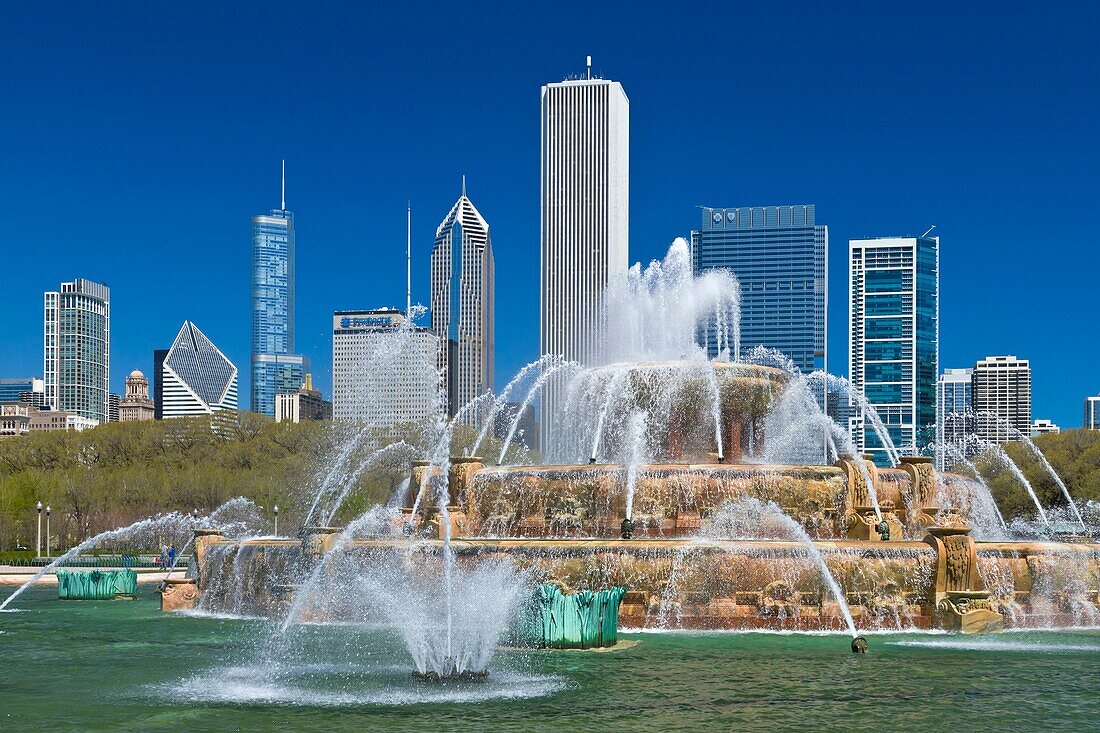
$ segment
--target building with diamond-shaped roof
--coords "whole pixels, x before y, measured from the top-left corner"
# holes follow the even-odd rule
[[[191,321],[185,321],[170,349],[157,352],[157,389],[155,394],[158,418],[168,418],[212,414],[218,411],[237,411],[238,369]]]

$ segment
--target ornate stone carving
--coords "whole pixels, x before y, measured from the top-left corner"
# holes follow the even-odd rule
[[[162,611],[192,610],[197,603],[199,596],[199,591],[195,580],[179,578],[171,578],[166,580],[160,591]]]
[[[909,475],[910,481],[909,492],[906,498],[907,510],[906,521],[912,526],[927,528],[935,523],[935,517],[939,509],[937,498],[937,475],[930,457],[917,456],[911,457],[902,457],[900,467]]]
[[[990,596],[978,572],[976,548],[967,526],[940,527],[930,527],[925,541],[936,550],[937,558],[933,581],[927,603],[934,611],[938,624],[945,629],[970,633],[979,633],[999,630],[1003,625],[1003,616],[992,607]]]

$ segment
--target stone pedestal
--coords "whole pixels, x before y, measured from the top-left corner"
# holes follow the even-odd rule
[[[989,592],[985,587],[978,570],[976,547],[967,525],[930,527],[925,542],[934,548],[937,554],[933,580],[930,587],[928,602],[937,625],[947,630],[968,633],[983,633],[1002,630],[1004,620],[1002,615],[993,609]]]

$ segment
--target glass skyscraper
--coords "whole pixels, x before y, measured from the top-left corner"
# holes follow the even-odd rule
[[[29,393],[40,392],[44,392],[44,380],[32,377],[24,378],[0,378],[0,403],[13,403],[21,401],[21,396]]]
[[[972,448],[967,445],[968,440],[974,433],[974,417],[972,407],[972,381],[973,369],[968,368],[950,369],[944,369],[937,382],[937,469],[946,471],[960,456],[967,457]]]
[[[293,213],[286,210],[284,201],[283,207],[252,218],[252,277],[251,408],[254,412],[274,416],[275,396],[280,391],[296,391],[301,388],[309,371],[309,359],[294,353],[295,327],[295,238]]]
[[[108,421],[110,354],[110,291],[106,285],[80,278],[70,282],[62,282],[60,290],[44,293],[44,372],[45,404],[48,408],[72,413],[101,424]]]
[[[828,228],[816,224],[814,205],[730,208],[702,208],[702,227],[691,234],[693,271],[697,275],[706,270],[720,268],[731,270],[741,284],[741,330],[740,347],[742,354],[757,346],[779,350],[805,372],[826,368]],[[715,338],[708,338],[712,357],[716,356]]]
[[[938,237],[896,237],[850,240],[850,380],[853,386],[862,391],[881,419],[900,455],[916,455],[936,438],[936,386],[938,370]],[[857,450],[872,454],[877,465],[888,466],[887,452],[864,411],[854,405],[849,425]]]

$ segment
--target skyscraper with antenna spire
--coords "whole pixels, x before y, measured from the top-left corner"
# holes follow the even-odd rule
[[[285,186],[285,160],[282,166],[280,208],[271,210],[269,214],[252,217],[251,344],[251,408],[254,412],[274,416],[275,395],[281,392],[296,392],[303,384],[310,367],[308,358],[295,353],[295,234],[293,213],[286,209]]]
[[[431,257],[431,327],[440,340],[438,363],[445,384],[449,414],[453,416],[464,405],[492,388],[494,372],[494,332],[495,266],[488,223],[467,196],[465,176],[462,176],[461,195],[437,229]],[[477,424],[482,416],[475,414],[469,416],[468,423]]]

